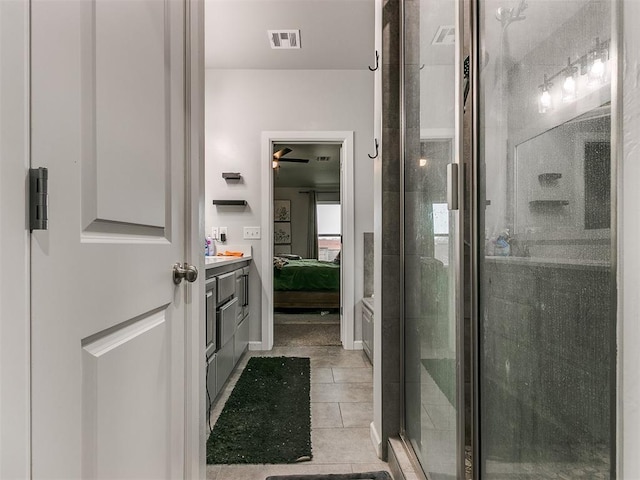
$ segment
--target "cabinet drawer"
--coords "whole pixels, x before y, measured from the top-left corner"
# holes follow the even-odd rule
[[[216,301],[214,297],[215,290],[210,290],[206,292],[206,322],[205,326],[206,334],[206,338],[205,347],[209,347],[210,345],[215,343],[215,334],[214,330],[216,310]]]
[[[235,272],[230,272],[228,273],[217,277],[217,289],[218,293],[217,302],[219,303],[227,299],[235,294],[236,283],[235,280]]]
[[[217,369],[217,355],[213,354],[207,361],[206,380],[207,394],[207,413],[211,412],[210,411],[211,405],[216,397],[219,391],[217,387],[216,377]]]
[[[218,339],[220,347],[226,344],[231,339],[235,332],[237,323],[237,319],[238,299],[234,297],[220,308],[218,312],[218,324],[219,332]]]
[[[363,348],[370,362],[373,362],[373,350],[374,324],[373,315],[371,311],[363,304],[362,313],[362,326],[363,344]]]
[[[216,386],[217,392],[221,392],[222,388],[232,371],[234,366],[234,342],[229,340],[217,353]]]
[[[234,365],[238,362],[242,355],[245,351],[248,345],[249,339],[249,321],[246,317],[239,325],[234,338],[235,345],[234,346]]]

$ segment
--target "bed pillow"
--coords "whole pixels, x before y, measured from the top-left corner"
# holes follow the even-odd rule
[[[299,255],[294,254],[281,253],[276,256],[289,260],[300,260],[303,258]]]
[[[273,260],[274,268],[278,269],[279,270],[283,268],[288,262],[287,260],[278,256],[275,256]]]

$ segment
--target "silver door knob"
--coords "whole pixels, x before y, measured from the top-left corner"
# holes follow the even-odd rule
[[[198,271],[196,267],[187,263],[182,264],[176,263],[173,267],[173,280],[176,285],[181,283],[182,279],[186,279],[190,283],[194,282],[198,276]]]

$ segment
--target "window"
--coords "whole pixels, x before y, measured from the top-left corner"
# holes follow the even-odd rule
[[[434,237],[434,257],[439,260],[445,265],[448,265],[449,251],[449,212],[447,203],[434,203],[432,206]]]
[[[333,261],[341,250],[341,205],[333,203],[320,203],[316,206],[318,230],[318,260]]]

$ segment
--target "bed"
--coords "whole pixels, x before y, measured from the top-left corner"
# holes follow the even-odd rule
[[[310,259],[289,260],[279,268],[274,265],[274,308],[340,308],[340,264]]]

